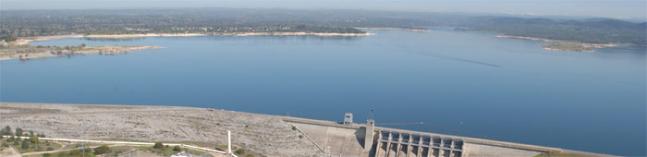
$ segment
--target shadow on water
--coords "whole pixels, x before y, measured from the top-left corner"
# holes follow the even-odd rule
[[[477,65],[489,67],[494,68],[501,68],[502,66],[496,64],[488,63],[480,61],[469,59],[450,56],[438,54],[433,54],[426,52],[420,52],[419,49],[405,45],[397,44],[399,45],[392,45],[398,48],[400,50],[402,50],[420,55],[432,57],[445,60],[455,61],[460,62]]]
[[[501,66],[499,65],[473,60],[461,58],[449,56],[434,54],[421,54],[424,55],[429,56],[437,58],[449,60],[461,62],[473,64],[490,67],[497,68],[501,68]]]

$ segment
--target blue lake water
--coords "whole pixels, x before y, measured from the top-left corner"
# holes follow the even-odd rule
[[[152,45],[166,47],[116,56],[101,56],[95,55],[25,61],[0,61],[0,102],[35,102],[180,105],[206,107],[333,120],[341,120],[344,112],[354,112],[356,121],[363,122],[372,108],[378,123],[392,127],[526,143],[621,155],[645,155],[646,125],[646,53],[642,50],[626,48],[603,49],[595,52],[545,52],[539,42],[495,38],[493,34],[444,31],[417,32],[395,31],[377,31],[375,36],[350,39],[326,39],[310,37],[216,37],[152,38],[124,41],[94,41],[79,39],[67,39],[35,43],[42,45]],[[425,122],[421,126],[410,123]]]

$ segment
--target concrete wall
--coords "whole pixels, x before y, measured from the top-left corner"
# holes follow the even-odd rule
[[[290,117],[285,119],[288,123],[292,125],[304,134],[309,141],[318,146],[325,156],[346,157],[492,157],[497,156],[532,157],[543,153],[552,152],[576,154],[581,154],[585,156],[609,156],[604,154],[597,154],[573,151],[556,148],[530,145],[499,141],[431,133],[380,127],[374,127],[373,137],[367,137],[366,125],[360,124],[338,124],[333,122],[295,118]],[[370,148],[364,148],[365,138],[373,138],[373,142],[366,146]]]
[[[307,139],[311,141],[320,147],[328,156],[355,157],[364,157],[368,156],[367,152],[363,151],[363,148],[360,141],[357,134],[361,134],[358,136],[363,136],[363,133],[358,133],[359,129],[345,128],[331,126],[296,123],[290,123],[298,129],[303,132]]]
[[[465,151],[464,152],[464,157],[494,157],[503,156],[526,157],[532,157],[537,155],[541,153],[542,152],[517,149],[506,148],[502,147],[487,145],[469,143],[465,143],[463,147]]]

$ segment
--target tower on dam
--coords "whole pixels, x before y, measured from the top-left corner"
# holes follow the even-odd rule
[[[347,125],[351,125],[353,122],[353,114],[350,112],[346,112],[344,116],[343,124]]]
[[[375,121],[372,119],[368,119],[367,122],[365,129],[364,137],[364,141],[363,145],[364,147],[364,151],[370,151],[373,145],[375,138],[374,140],[375,134]]]

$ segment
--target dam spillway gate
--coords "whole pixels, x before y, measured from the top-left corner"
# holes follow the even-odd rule
[[[374,140],[373,145],[374,151],[372,156],[379,157],[463,157],[463,146],[464,142],[462,140],[446,137],[429,135],[418,133],[408,133],[395,130],[377,130],[377,139]]]

